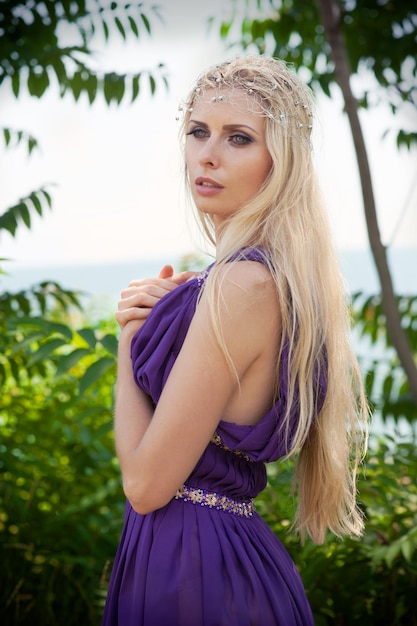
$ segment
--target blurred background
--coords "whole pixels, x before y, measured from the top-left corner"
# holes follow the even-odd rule
[[[323,546],[303,544],[288,531],[296,506],[291,490],[293,461],[269,466],[267,488],[256,500],[257,509],[284,544],[300,570],[317,626],[417,626],[417,278],[417,14],[411,3],[368,0],[163,0],[156,3],[101,0],[4,0],[0,2],[0,309],[0,613],[3,626],[99,626],[123,518],[124,500],[113,440],[113,414],[118,330],[113,314],[120,292],[131,279],[155,275],[167,261],[178,269],[202,267],[213,253],[200,238],[184,194],[181,150],[178,139],[177,108],[200,72],[218,62],[244,54],[270,54],[286,60],[315,90],[317,105],[313,138],[315,162],[351,302],[353,345],[358,356],[372,413],[370,444],[358,482],[359,501],[367,526],[363,538],[340,541],[329,533]]]
[[[100,94],[91,106],[85,91],[76,103],[71,93],[60,99],[58,86],[52,82],[41,98],[31,97],[23,82],[16,100],[7,81],[0,86],[0,111],[3,126],[26,130],[37,138],[40,147],[29,158],[23,144],[16,150],[1,151],[1,206],[7,206],[45,184],[52,183],[53,210],[33,219],[31,229],[19,228],[14,237],[2,232],[1,256],[12,261],[4,266],[10,276],[7,286],[24,287],[37,278],[52,278],[65,281],[67,286],[110,295],[113,301],[128,279],[136,278],[166,262],[175,262],[183,255],[203,251],[183,194],[182,160],[178,136],[177,108],[200,72],[212,64],[246,52],[219,37],[220,22],[233,19],[238,25],[239,3],[192,1],[181,0],[177,2],[158,2],[158,14],[148,11],[152,33],[141,32],[139,38],[122,36],[114,23],[109,25],[111,36],[107,42],[100,29],[91,40],[91,64],[99,72],[136,73],[163,64],[168,87],[160,83],[152,95],[145,79],[138,98],[132,104],[127,93],[118,106],[114,101],[108,105]],[[314,129],[314,154],[318,172],[327,203],[334,237],[351,289],[376,290],[377,282],[369,250],[356,158],[340,91],[333,85],[331,99],[317,89],[317,111]],[[397,148],[395,129],[415,127],[416,120],[406,108],[395,117],[383,100],[379,105],[360,112],[370,162],[382,239],[391,249],[395,275],[401,290],[412,289],[414,274],[411,269],[417,262],[417,163],[415,149]],[[352,81],[358,97],[368,90],[377,91],[373,74],[362,67]],[[75,45],[78,36],[71,25],[62,25],[59,32],[61,45]]]

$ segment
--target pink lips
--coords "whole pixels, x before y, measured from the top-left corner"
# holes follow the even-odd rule
[[[195,181],[195,183],[197,190],[200,195],[209,196],[213,195],[220,192],[224,188],[218,182],[210,178],[198,177]]]

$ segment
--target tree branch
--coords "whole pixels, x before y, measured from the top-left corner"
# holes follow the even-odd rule
[[[359,170],[368,236],[380,283],[382,304],[386,318],[388,333],[407,377],[412,395],[417,403],[417,368],[405,332],[401,325],[401,319],[388,264],[385,246],[381,242],[369,163],[365,144],[358,113],[358,105],[350,87],[350,67],[342,33],[340,9],[335,0],[317,0],[320,16],[331,51],[331,55],[335,66],[335,77],[343,95],[346,112],[348,116],[355,148]]]

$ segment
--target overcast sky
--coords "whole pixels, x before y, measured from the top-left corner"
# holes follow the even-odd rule
[[[107,70],[134,71],[153,67],[159,62],[165,62],[170,86],[168,93],[161,87],[153,98],[144,92],[134,104],[106,107],[101,98],[90,108],[83,98],[76,105],[70,95],[61,101],[53,90],[40,100],[24,97],[15,102],[4,85],[0,91],[0,125],[24,129],[38,138],[42,149],[28,158],[24,148],[2,150],[0,156],[0,211],[46,183],[56,183],[52,190],[55,207],[42,218],[35,218],[31,231],[21,225],[15,240],[6,233],[1,234],[0,256],[14,259],[20,265],[60,265],[154,258],[169,255],[176,257],[196,250],[198,246],[185,205],[182,189],[182,165],[177,136],[178,124],[175,119],[178,104],[202,69],[237,53],[226,50],[215,31],[207,35],[207,16],[227,11],[228,3],[217,0],[186,0],[178,2],[159,1],[165,15],[165,25],[155,24],[153,35],[127,45],[117,39],[104,50],[97,41],[97,64]],[[341,112],[341,102],[337,92],[332,101],[319,96],[318,116],[314,137],[314,155],[320,180],[324,191],[336,244],[341,249],[368,247],[358,176],[348,125]],[[384,242],[398,246],[417,246],[417,188],[411,186],[417,175],[416,154],[396,150],[393,139],[380,140],[382,133],[395,122],[386,111],[374,109],[361,115],[370,157],[381,231]],[[404,206],[406,210],[397,228]]]

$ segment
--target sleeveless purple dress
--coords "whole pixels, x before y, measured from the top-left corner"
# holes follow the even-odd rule
[[[279,399],[274,407],[254,426],[240,425],[221,421],[204,453],[186,482],[166,506],[146,515],[137,514],[127,501],[123,531],[113,567],[102,625],[109,626],[312,626],[313,618],[298,571],[286,550],[256,511],[252,499],[267,486],[265,463],[277,460],[286,453],[287,443],[279,427],[286,401],[286,379],[282,376]],[[198,296],[209,269],[178,287],[158,302],[146,322],[134,337],[131,350],[134,376],[138,385],[157,403],[174,362],[181,348],[195,310]],[[261,254],[249,249],[242,258],[263,262]],[[325,396],[325,385],[320,384],[317,396]],[[295,409],[293,419],[294,425],[297,418]]]

